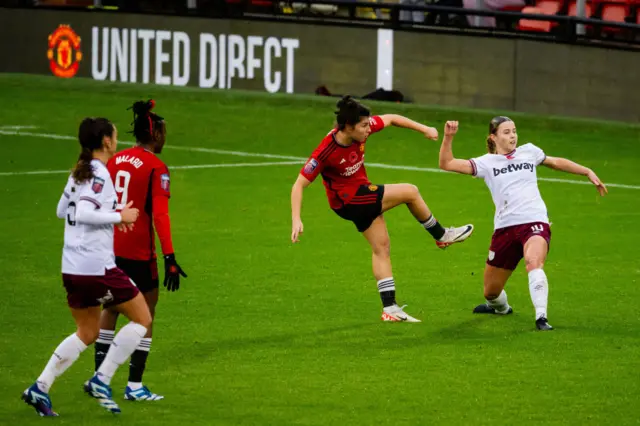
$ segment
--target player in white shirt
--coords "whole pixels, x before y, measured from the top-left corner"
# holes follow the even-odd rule
[[[98,400],[101,406],[114,413],[121,412],[118,406],[112,399],[110,381],[117,368],[129,358],[144,336],[151,322],[151,317],[146,302],[132,281],[115,266],[113,247],[113,226],[117,225],[125,229],[131,229],[138,216],[138,210],[129,204],[120,211],[116,211],[116,196],[113,184],[105,165],[116,152],[117,140],[117,131],[114,125],[105,118],[87,118],[80,124],[79,139],[82,151],[58,204],[57,216],[65,221],[64,243],[62,261],[62,276],[69,306],[78,330],[66,338],[55,350],[44,370],[35,383],[23,392],[22,399],[34,408],[40,416],[58,416],[53,410],[48,393],[55,379],[76,361],[80,355],[98,337],[101,305],[117,309],[131,320],[116,336],[103,364],[92,378],[85,383],[85,391]]]
[[[510,314],[512,310],[508,303],[504,287],[520,260],[524,257],[528,274],[530,294],[536,313],[536,329],[541,330],[553,330],[547,319],[548,283],[543,267],[548,252],[551,235],[546,207],[537,186],[536,166],[543,165],[556,170],[585,176],[593,183],[603,197],[608,190],[592,170],[566,159],[546,156],[541,149],[530,143],[517,147],[518,138],[515,123],[507,117],[499,116],[491,120],[487,142],[488,154],[468,160],[457,159],[453,156],[452,143],[458,128],[458,121],[448,121],[445,126],[445,132],[440,151],[439,164],[441,169],[483,178],[491,192],[496,209],[494,220],[494,231],[484,275],[484,295],[486,303],[476,307],[473,313]]]

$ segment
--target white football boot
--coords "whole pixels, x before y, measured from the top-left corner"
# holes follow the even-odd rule
[[[403,310],[407,305],[401,307],[396,304],[383,308],[383,312],[381,317],[382,321],[403,322],[419,323],[421,321],[409,315]]]
[[[440,240],[436,240],[436,244],[439,248],[444,249],[453,244],[461,242],[465,240],[471,236],[474,230],[474,226],[470,224],[459,227],[454,227],[446,228],[443,236]]]

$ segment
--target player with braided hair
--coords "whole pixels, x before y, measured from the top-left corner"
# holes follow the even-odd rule
[[[144,296],[153,318],[159,294],[159,282],[156,256],[154,227],[158,235],[164,257],[165,269],[164,286],[171,292],[179,289],[181,275],[187,277],[176,261],[172,242],[168,203],[170,196],[170,176],[168,168],[156,155],[161,153],[166,141],[166,124],[163,118],[152,111],[156,103],[152,100],[135,102],[129,109],[133,110],[134,119],[132,132],[137,140],[136,146],[120,152],[109,161],[107,167],[112,178],[119,203],[123,205],[131,201],[140,208],[140,216],[135,228],[130,232],[115,231],[114,247],[117,265],[134,281]],[[149,327],[147,334],[131,357],[129,379],[125,392],[125,399],[135,401],[156,401],[164,398],[151,392],[141,383],[152,341],[152,327]],[[95,369],[99,368],[112,341],[119,313],[112,310],[104,310],[101,317],[99,337],[95,346]]]

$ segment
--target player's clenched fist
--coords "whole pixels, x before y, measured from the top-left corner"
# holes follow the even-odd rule
[[[438,130],[433,127],[426,127],[426,128],[424,132],[425,137],[429,139],[436,140],[438,139]]]
[[[456,134],[458,130],[458,121],[447,121],[445,125],[445,135],[447,136],[451,136]]]

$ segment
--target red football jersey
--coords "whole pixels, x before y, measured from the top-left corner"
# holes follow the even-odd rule
[[[359,186],[370,184],[364,165],[365,148],[366,140],[359,142],[354,141],[350,146],[341,146],[334,137],[338,130],[334,128],[322,141],[310,157],[300,173],[311,182],[321,173],[331,209],[336,209],[350,203]],[[384,121],[378,116],[371,116],[370,125],[371,134],[378,132],[384,128]]]
[[[150,260],[156,258],[155,247],[155,238],[153,222],[153,213],[154,197],[170,197],[170,176],[167,166],[153,153],[140,146],[136,146],[119,152],[108,162],[107,167],[112,178],[118,198],[118,205],[123,206],[133,200],[133,207],[139,209],[140,213],[132,231],[122,232],[116,228],[114,239],[114,250],[116,256],[134,260]]]

